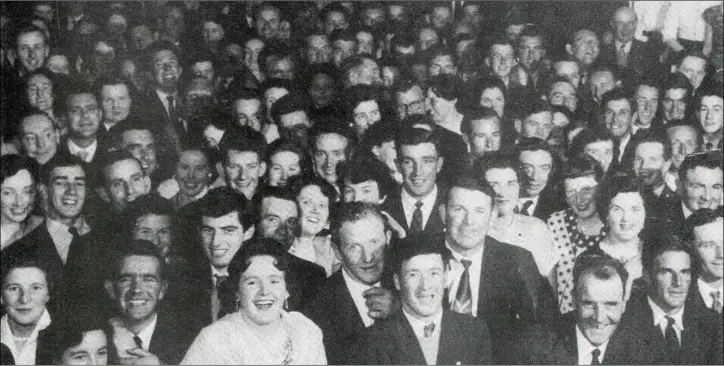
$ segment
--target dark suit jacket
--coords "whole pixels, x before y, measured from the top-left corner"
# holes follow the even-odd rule
[[[638,142],[650,132],[646,131],[637,131],[637,134],[632,134],[624,149],[624,151],[620,162],[618,161],[618,157],[614,155],[611,165],[609,168],[608,176],[612,176],[616,172],[623,172],[633,174],[633,165],[635,154],[635,148]],[[616,150],[619,143],[615,138],[614,143],[614,150]]]
[[[659,69],[658,55],[649,43],[634,39],[629,52],[626,69],[634,72],[636,76],[652,76],[653,73],[658,73]],[[617,58],[618,52],[614,43],[602,46],[598,62],[610,65],[617,65]]]
[[[444,185],[449,185],[454,179],[467,171],[467,167],[465,159],[468,153],[468,147],[461,135],[439,126],[435,127],[435,134],[439,140],[440,156],[444,158],[442,168],[437,177],[438,181]]]
[[[438,190],[435,205],[424,227],[423,232],[424,235],[434,235],[444,232],[444,225],[440,216],[439,205],[446,203],[446,187],[440,184],[437,185]],[[408,232],[410,223],[407,222],[401,199],[401,190],[405,188],[400,187],[383,203],[381,209],[386,212]]]
[[[198,327],[194,326],[184,319],[179,319],[172,311],[160,311],[158,315],[156,327],[151,338],[150,346],[148,351],[154,354],[161,360],[162,364],[175,365],[180,363],[198,333]]]
[[[425,365],[426,361],[422,350],[412,328],[403,311],[399,310],[388,319],[376,323],[370,327],[366,337],[359,363],[383,365],[393,365],[410,364]],[[490,337],[485,322],[467,315],[459,314],[445,309],[442,317],[438,353],[436,365],[462,364],[491,364]]]
[[[540,219],[545,222],[552,213],[563,210],[567,208],[565,199],[560,189],[549,187],[555,183],[549,180],[548,186],[540,193],[539,199],[532,216]]]
[[[360,343],[366,331],[366,328],[342,275],[343,269],[330,276],[319,290],[315,299],[307,304],[304,313],[322,330],[327,359],[329,364],[353,364],[360,350]]]
[[[721,315],[708,308],[702,307],[694,301],[692,295],[699,296],[690,292],[684,309],[683,322],[684,329],[681,334],[681,364],[722,364],[722,330]],[[658,354],[667,355],[665,340],[660,328],[654,325],[653,314],[645,293],[633,294],[627,305],[627,308],[621,320],[621,330],[629,340],[630,349],[646,350],[650,354]],[[661,364],[672,364],[671,360],[667,358]]]
[[[158,95],[155,88],[151,88],[147,93],[139,98],[139,112],[143,116],[143,120],[148,121],[149,125],[153,127],[160,146],[160,155],[168,157],[176,157],[179,153],[174,146],[176,137],[181,143],[182,147],[186,145],[187,134],[185,130],[180,126],[178,121],[171,121],[170,117]],[[182,113],[181,100],[177,100],[176,105],[180,118]],[[176,136],[169,136],[172,134]]]

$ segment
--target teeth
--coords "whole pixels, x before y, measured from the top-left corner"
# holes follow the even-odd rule
[[[130,300],[129,303],[134,306],[141,306],[145,304],[146,302],[146,300]]]

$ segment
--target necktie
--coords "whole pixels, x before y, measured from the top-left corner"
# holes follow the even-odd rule
[[[622,67],[626,67],[627,61],[627,53],[625,48],[626,44],[622,44],[618,51],[617,56],[617,62],[618,66]]]
[[[83,249],[79,239],[81,238],[78,230],[75,226],[71,226],[68,230],[72,237],[71,241],[69,245],[67,257],[66,256],[64,264],[73,263],[77,263],[76,259],[83,256]],[[67,272],[71,267],[66,267]],[[72,260],[71,258],[77,258]]]
[[[621,152],[620,148],[621,142],[619,141],[614,141],[613,161],[616,164],[621,162],[621,155],[620,157]]]
[[[214,287],[212,290],[212,304],[211,302],[212,308],[212,320],[215,321],[223,315],[221,312],[222,308],[222,299],[223,289],[226,282],[229,276],[215,275],[216,282]]]
[[[668,316],[665,316],[668,324],[665,330],[665,337],[666,347],[671,357],[670,361],[673,364],[679,364],[679,357],[680,345],[678,337],[675,330],[673,326],[676,320]]]
[[[591,365],[601,365],[599,357],[601,353],[601,350],[597,348],[596,348],[591,352],[592,354],[592,360]]]
[[[525,201],[521,208],[519,213],[522,215],[529,216],[532,214],[529,211],[530,207],[534,204],[533,200],[528,200],[526,201]]]
[[[169,95],[167,96],[168,108],[168,112],[170,121],[175,125],[177,118],[178,118],[177,113],[176,107],[174,103],[174,97],[173,95]]]
[[[431,323],[424,326],[424,335],[427,339],[428,338],[432,336],[435,329],[435,323]]]
[[[133,339],[138,348],[144,349],[143,348],[143,343],[141,339],[137,335],[133,337]]]
[[[712,306],[712,308],[720,314],[722,313],[722,303],[720,299],[721,293],[720,291],[712,291],[710,295],[713,299]]]
[[[413,213],[412,220],[410,226],[410,233],[421,233],[423,230],[423,226],[422,221],[423,221],[421,208],[423,204],[421,201],[417,201],[415,205],[416,207]]]
[[[88,159],[90,154],[89,153],[89,152],[84,150],[80,150],[77,152],[77,156],[82,160],[87,163],[89,163]]]
[[[177,108],[174,102],[174,97],[171,95],[167,96],[168,105],[168,109],[169,119],[170,123],[165,127],[166,129],[165,134],[170,138],[174,148],[179,155],[182,150],[181,141],[181,137],[184,136],[185,132],[183,125],[179,118]]]
[[[470,283],[470,275],[469,268],[473,262],[469,260],[462,259],[461,262],[464,268],[464,270],[460,278],[455,300],[452,307],[452,310],[459,313],[464,314],[472,315],[472,295]]]

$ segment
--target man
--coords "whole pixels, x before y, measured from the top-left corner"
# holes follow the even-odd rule
[[[698,150],[699,132],[695,127],[690,124],[682,122],[669,124],[666,128],[667,137],[672,148],[672,163],[669,171],[665,177],[667,183],[672,190],[677,191],[681,184],[678,177],[678,171],[685,158]]]
[[[493,109],[484,107],[472,109],[469,113],[468,118],[464,119],[461,125],[461,132],[466,143],[469,147],[471,164],[477,158],[481,158],[485,155],[499,150],[501,146],[501,137],[500,118]]]
[[[610,65],[615,65],[620,68],[633,71],[637,77],[645,76],[654,77],[658,71],[658,61],[657,54],[649,43],[640,41],[634,38],[638,20],[635,11],[631,8],[626,6],[616,10],[611,20],[610,25],[613,30],[614,42],[602,47],[600,57],[600,62]]]
[[[174,229],[173,221],[175,220],[173,204],[156,193],[142,196],[128,204],[126,212],[127,213],[125,222],[127,236],[134,240],[145,240],[154,244],[159,249],[159,254],[163,257],[167,264],[172,265],[171,257],[179,254],[179,245],[173,245],[176,241],[174,237],[178,234]]]
[[[683,120],[687,118],[689,114],[687,107],[689,105],[693,91],[691,85],[683,74],[678,73],[669,75],[665,80],[662,87],[663,95],[662,101],[663,113],[662,115],[663,119],[662,124],[666,125],[676,120]]]
[[[326,34],[322,33],[313,33],[306,37],[304,57],[307,64],[322,64],[330,62],[331,52],[331,48],[329,40]]]
[[[518,146],[518,160],[524,173],[524,177],[521,194],[516,210],[522,215],[533,216],[545,221],[551,213],[564,209],[564,201],[560,192],[557,188],[556,180],[558,167],[554,158],[554,154],[545,142],[535,138],[521,140]]]
[[[335,233],[334,241],[338,246],[343,264],[342,269],[327,279],[320,289],[317,298],[308,304],[305,313],[322,329],[328,363],[333,364],[352,364],[360,351],[360,343],[367,327],[371,326],[376,320],[386,318],[390,311],[397,308],[390,291],[381,288],[380,282],[382,277],[387,249],[392,234],[385,224],[385,218],[372,203],[346,203],[339,217],[339,227]]]
[[[310,109],[310,101],[304,96],[300,94],[287,94],[278,99],[272,106],[270,113],[271,119],[274,123],[280,137],[286,140],[293,141],[301,146],[305,147],[309,146],[308,133],[312,123],[309,117]]]
[[[124,121],[128,118],[131,108],[133,100],[131,93],[134,89],[130,82],[120,78],[104,78],[98,82],[98,88],[96,94],[101,105],[103,119],[100,128],[100,133],[102,137],[106,137],[111,128]]]
[[[332,62],[335,67],[339,69],[346,60],[355,55],[357,47],[357,41],[355,33],[353,31],[345,29],[334,30],[329,36],[332,44]]]
[[[600,44],[599,39],[594,31],[587,29],[580,29],[577,31],[572,33],[565,46],[565,48],[568,54],[579,63],[581,78],[581,84],[586,84],[591,69],[600,55]]]
[[[702,138],[701,145],[702,150],[708,151],[722,148],[722,137],[724,134],[724,100],[722,96],[722,90],[720,85],[717,91],[715,87],[699,91],[701,97],[697,117],[702,130]]]
[[[261,37],[264,42],[267,42],[274,39],[278,39],[280,31],[281,19],[279,10],[275,5],[267,3],[263,3],[256,8],[255,17],[255,22],[256,32],[259,37]]]
[[[452,253],[449,266],[446,306],[454,311],[475,316],[485,320],[490,330],[493,363],[510,363],[508,351],[510,337],[523,326],[550,320],[555,312],[553,305],[554,301],[550,289],[539,273],[531,253],[524,249],[501,243],[487,235],[491,219],[496,214],[493,204],[494,191],[487,184],[471,177],[461,177],[450,187],[446,203],[440,207],[446,228],[445,235],[437,237]]]
[[[724,294],[723,284],[724,270],[723,261],[724,263],[723,227],[722,223],[723,217],[721,208],[713,210],[709,209],[699,209],[686,220],[682,234],[682,238],[695,250],[698,264],[698,279],[693,285],[692,296],[702,301],[707,308],[714,310],[721,314]]]
[[[70,91],[66,100],[66,105],[69,124],[69,134],[67,140],[61,146],[62,149],[71,155],[77,156],[81,160],[89,166],[89,171],[95,171],[97,161],[96,157],[101,155],[104,148],[99,142],[98,135],[103,112],[95,95],[89,90],[83,88]]]
[[[346,161],[352,146],[352,135],[348,128],[340,127],[335,126],[331,121],[321,121],[310,130],[309,137],[309,142],[311,146],[315,174],[330,183],[336,187],[338,180],[338,175],[337,168],[340,163]]]
[[[707,81],[705,77],[707,73],[707,58],[702,54],[696,53],[687,55],[682,59],[678,67],[678,72],[686,76],[692,87],[692,96],[695,98],[699,96],[700,98],[699,92],[703,83]]]
[[[121,247],[121,251],[112,263],[112,274],[105,282],[105,287],[117,310],[118,315],[109,321],[112,328],[113,340],[121,364],[155,365],[166,364],[178,364],[200,328],[193,323],[197,320],[178,321],[175,313],[169,309],[162,310],[161,302],[164,298],[168,288],[167,267],[157,248],[150,242],[143,240],[135,240],[129,244]]]
[[[519,139],[532,138],[537,138],[543,141],[546,141],[550,135],[554,127],[553,120],[553,112],[551,106],[543,100],[537,100],[530,109],[530,113],[522,120],[515,120],[515,127],[519,135]]]
[[[123,123],[115,126],[111,134],[116,149],[125,150],[141,162],[141,166],[146,174],[151,179],[152,189],[154,192],[161,182],[171,177],[174,173],[169,170],[175,166],[171,161],[170,157],[160,156],[159,148],[156,142],[157,130],[142,121],[140,116],[136,116],[128,119]]]
[[[677,236],[664,233],[656,238],[658,245],[647,247],[644,251],[642,261],[644,272],[645,291],[632,295],[622,319],[623,331],[631,340],[631,346],[642,351],[665,356],[663,364],[722,364],[722,341],[721,316],[714,311],[692,301],[688,301],[691,282],[694,277],[692,265],[694,259],[691,248],[679,240]]]
[[[250,205],[250,212],[257,213],[260,201],[259,188],[259,180],[266,174],[267,166],[265,160],[265,142],[259,135],[259,138],[246,138],[240,137],[232,140],[224,139],[220,147],[224,157],[224,174],[227,187],[229,187],[246,198]]]
[[[550,60],[546,59],[547,50],[547,46],[544,34],[537,26],[530,25],[525,27],[519,36],[517,46],[517,50],[516,54],[519,61],[519,65],[523,68],[527,75],[526,85],[531,85],[533,90],[539,90],[540,83],[550,67]]]
[[[395,90],[395,99],[398,118],[401,121],[413,114],[425,114],[425,98],[423,90],[418,82],[411,81],[409,82],[400,83]]]
[[[404,239],[396,244],[391,254],[394,283],[401,295],[402,309],[386,320],[373,325],[366,336],[359,363],[376,364],[490,364],[493,360],[490,346],[491,338],[485,320],[473,318],[470,314],[460,314],[448,309],[444,302],[448,271],[447,262],[450,256],[449,251],[435,242],[434,238],[417,234]]]
[[[703,208],[714,209],[722,206],[722,188],[724,184],[724,176],[722,170],[722,158],[721,151],[713,151],[704,153],[693,154],[686,157],[678,170],[678,175],[682,188],[682,201],[673,205],[666,210],[668,223],[675,230],[681,227],[682,223],[696,211]]]
[[[581,86],[581,82],[582,74],[581,75],[579,64],[577,60],[570,60],[565,59],[554,62],[553,67],[553,72],[556,77],[561,77],[567,80],[578,90]]]
[[[661,133],[656,133],[639,140],[634,149],[634,156],[633,169],[634,173],[638,178],[641,186],[644,190],[644,199],[645,207],[649,217],[657,217],[669,207],[673,206],[679,199],[675,192],[668,187],[665,180],[666,173],[669,171],[672,161],[672,157],[671,146]]]
[[[659,92],[658,83],[653,79],[646,79],[637,85],[633,98],[636,103],[636,118],[634,121],[634,125],[637,130],[650,130],[659,128],[659,121],[655,120],[659,107]]]
[[[453,75],[457,74],[457,63],[455,55],[450,49],[443,45],[434,45],[427,50],[428,56],[428,73],[430,77],[442,74],[448,74]]]
[[[488,50],[489,54],[485,59],[485,64],[490,70],[493,76],[497,77],[504,82],[506,88],[505,93],[506,100],[509,105],[522,110],[527,110],[525,107],[531,97],[531,89],[527,86],[523,86],[512,81],[511,75],[514,67],[518,64],[514,46],[505,38],[499,38],[492,41]]]
[[[83,165],[76,157],[64,156],[53,161],[46,181],[41,182],[47,186],[47,210],[45,223],[28,235],[3,250],[2,254],[4,258],[34,260],[45,269],[49,283],[55,284],[51,289],[51,302],[47,305],[51,312],[56,311],[65,312],[70,302],[80,297],[100,306],[106,305],[102,284],[104,273],[103,265],[107,259],[108,249],[96,235],[96,231],[92,232],[82,212],[87,195],[87,180]],[[97,235],[104,235],[99,230]]]
[[[341,74],[341,80],[344,87],[347,88],[360,84],[367,85],[381,85],[382,81],[380,77],[380,69],[376,62],[370,57],[363,55],[358,55],[347,59],[340,64]]]
[[[20,30],[17,34],[16,39],[16,49],[18,60],[18,76],[23,76],[44,66],[49,53],[49,47],[45,32],[41,29],[34,26],[30,26]]]
[[[18,133],[21,141],[22,153],[36,161],[40,166],[40,174],[46,177],[49,170],[50,163],[57,154],[60,140],[60,134],[52,120],[47,114],[38,110],[28,112],[20,120]]]
[[[622,89],[614,89],[603,95],[601,106],[603,110],[603,115],[606,127],[614,138],[614,155],[611,170],[616,171],[620,170],[626,171],[633,166],[634,154],[634,148],[636,144],[636,138],[632,126],[634,109],[632,103],[626,94]]]
[[[323,25],[324,32],[329,36],[335,30],[345,30],[349,28],[348,13],[346,9],[342,6],[340,4],[330,3],[323,8],[320,12],[319,15]]]
[[[578,97],[576,88],[574,84],[566,78],[557,77],[551,86],[546,96],[546,101],[552,106],[562,106],[568,109],[570,112],[575,114],[578,110]]]
[[[381,161],[371,158],[357,158],[345,164],[344,171],[342,175],[343,186],[342,189],[342,200],[344,203],[359,202],[363,202],[378,205],[382,204],[396,187],[396,183],[390,175],[386,167]]]
[[[444,202],[444,189],[437,184],[437,177],[442,168],[444,160],[440,153],[438,138],[432,131],[421,126],[407,128],[400,133],[396,142],[397,156],[396,162],[403,177],[402,186],[382,205],[382,209],[390,214],[394,220],[402,225],[406,233],[423,233],[430,235],[443,232],[443,226],[437,207]]]

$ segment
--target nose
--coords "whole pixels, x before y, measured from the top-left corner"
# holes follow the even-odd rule
[[[77,193],[77,186],[73,183],[68,183],[66,187],[66,191],[65,194],[70,195],[76,195]]]
[[[713,196],[712,195],[712,189],[708,187],[706,187],[703,189],[702,198],[705,199],[707,201],[711,201]]]
[[[362,259],[364,263],[371,263],[374,258],[374,252],[369,250],[363,250],[362,252],[361,259]]]
[[[677,273],[674,273],[672,276],[671,286],[676,288],[680,287],[683,281],[682,282],[682,278],[681,274]]]
[[[491,148],[492,150],[492,139],[486,137],[484,141],[484,146],[487,148]]]
[[[470,225],[471,223],[472,222],[470,213],[465,213],[463,219],[463,223],[466,225]]]
[[[606,318],[603,310],[597,307],[596,306],[595,314],[595,318],[597,323],[601,323],[605,322],[605,318]]]
[[[31,300],[29,291],[26,291],[22,289],[20,290],[21,292],[19,298],[20,303],[22,304],[26,304],[30,302]]]
[[[266,281],[260,281],[259,284],[259,289],[258,291],[260,295],[265,295],[268,293],[267,288],[268,287],[265,282]]]
[[[581,205],[586,203],[587,198],[586,195],[582,192],[577,192],[576,196],[576,200],[577,204]]]
[[[687,148],[685,144],[679,144],[677,151],[678,154],[683,156],[688,154]]]
[[[43,137],[39,137],[36,139],[36,143],[37,149],[43,149],[46,147],[47,143],[46,139]]]
[[[139,278],[133,277],[131,284],[131,291],[134,293],[140,293],[142,288],[140,279]]]

